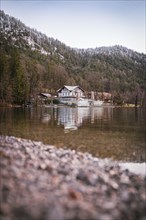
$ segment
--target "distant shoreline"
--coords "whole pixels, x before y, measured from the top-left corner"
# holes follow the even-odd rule
[[[91,109],[92,108],[103,108],[101,107],[106,108],[146,108],[146,106],[142,106],[138,105],[136,106],[133,104],[116,105],[112,104],[114,105],[110,105],[106,103],[105,103],[101,106],[90,106]],[[2,104],[0,104],[0,108],[17,108],[26,107],[28,106],[14,104],[6,103]],[[73,106],[64,104],[52,104],[54,105],[50,104],[46,105],[47,104],[43,104],[41,105],[37,105],[32,107],[51,107],[53,106],[57,107],[61,106],[74,107],[78,108],[77,106]],[[88,108],[89,108],[89,107],[85,107]],[[29,106],[31,107],[33,106]]]

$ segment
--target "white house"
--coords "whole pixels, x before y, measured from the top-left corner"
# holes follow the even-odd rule
[[[84,90],[79,86],[67,86],[65,85],[57,91],[58,93],[58,95],[60,102],[65,103],[69,103],[69,104],[73,103],[77,100],[79,100],[79,99],[84,97]]]

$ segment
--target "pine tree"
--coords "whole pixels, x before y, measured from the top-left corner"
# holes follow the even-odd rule
[[[9,62],[8,57],[5,52],[5,51],[1,49],[0,52],[0,102],[5,103],[5,102],[9,102],[10,104],[12,97],[12,93],[10,81],[12,80],[10,80],[9,69]]]
[[[25,101],[25,84],[24,69],[22,67],[20,56],[18,52],[19,51],[14,50],[13,52],[13,56],[11,56],[11,74],[12,80],[13,96],[13,102],[16,104],[23,104]]]

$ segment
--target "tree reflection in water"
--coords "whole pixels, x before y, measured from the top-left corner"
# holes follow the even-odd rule
[[[145,161],[145,154],[146,140],[145,136],[146,132],[146,109],[138,108],[121,108],[99,107],[92,108],[88,107],[72,108],[70,107],[61,106],[56,108],[51,107],[29,108],[0,108],[0,134],[8,135],[41,141],[48,144],[54,145],[58,147],[65,147],[78,150],[84,152],[88,152],[96,156],[103,158],[111,158],[120,161],[143,162]]]

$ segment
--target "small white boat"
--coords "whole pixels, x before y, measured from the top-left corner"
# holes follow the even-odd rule
[[[103,101],[99,100],[94,100],[92,103],[93,106],[98,107],[102,106],[103,105]]]
[[[95,107],[99,107],[103,105],[103,101],[99,100],[95,100],[94,96],[94,92],[92,90],[91,95],[91,101],[90,102],[91,106]]]
[[[79,107],[89,107],[90,105],[89,100],[87,99],[79,98],[81,99],[77,100],[76,105]]]

